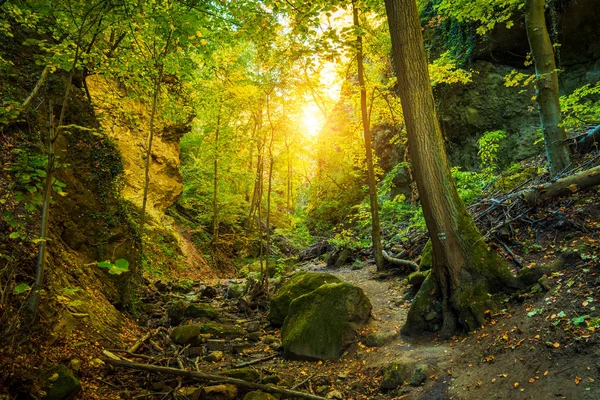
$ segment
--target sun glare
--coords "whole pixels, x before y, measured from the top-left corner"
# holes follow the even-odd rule
[[[324,118],[321,112],[317,106],[313,103],[310,103],[303,106],[303,122],[306,135],[310,137],[316,137],[319,133],[322,128],[324,122]]]

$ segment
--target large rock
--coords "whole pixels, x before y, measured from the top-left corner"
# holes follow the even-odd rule
[[[197,303],[195,304],[190,304],[185,310],[185,316],[192,318],[203,318],[216,319],[218,316],[218,311],[208,304],[204,303]]]
[[[46,400],[72,400],[78,395],[81,390],[81,383],[65,365],[57,365],[49,371],[49,375],[44,388],[46,394],[44,398]]]
[[[407,358],[400,358],[386,366],[383,371],[383,378],[381,384],[381,389],[393,389],[399,386],[410,382],[415,370],[417,363],[415,360]]]
[[[275,326],[279,326],[283,325],[285,319],[288,314],[288,308],[293,300],[303,295],[311,292],[318,288],[322,285],[328,283],[340,283],[340,279],[331,274],[311,272],[299,272],[294,275],[285,283],[280,288],[271,299],[269,308],[268,317],[271,324]]]
[[[355,338],[357,325],[365,323],[369,318],[372,307],[369,300],[361,289],[345,282],[325,284],[313,291],[297,298],[290,303],[288,315],[281,330],[285,357],[293,358],[329,360],[338,358],[341,353]]]
[[[170,336],[174,343],[184,346],[188,344],[192,346],[198,346],[201,342],[199,337],[200,333],[204,333],[200,325],[185,325],[174,328]]]

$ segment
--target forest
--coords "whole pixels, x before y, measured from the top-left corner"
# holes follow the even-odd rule
[[[427,400],[530,399],[600,399],[600,41],[600,1],[585,0],[0,0],[0,400],[148,399],[152,400],[397,399]]]

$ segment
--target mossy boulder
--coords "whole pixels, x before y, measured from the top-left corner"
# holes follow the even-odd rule
[[[228,339],[243,337],[246,332],[241,328],[235,325],[223,324],[212,322],[208,322],[199,326],[199,333],[212,335],[216,337],[223,338],[230,338]]]
[[[226,370],[220,372],[220,375],[226,376],[232,378],[240,379],[249,382],[259,382],[261,376],[260,372],[255,369],[251,368],[240,368],[238,369]]]
[[[423,250],[421,255],[421,259],[419,267],[419,271],[427,271],[431,269],[432,267],[432,263],[433,257],[432,244],[431,240],[428,240]]]
[[[539,279],[546,275],[559,270],[564,266],[565,262],[564,257],[558,257],[554,262],[547,264],[534,264],[521,269],[517,274],[517,278],[524,284],[527,286],[530,286],[538,283]]]
[[[330,268],[336,269],[340,268],[347,263],[352,262],[352,255],[353,255],[351,250],[347,248],[337,249],[332,252],[328,255],[327,262],[327,267]]]
[[[394,341],[400,335],[395,331],[376,331],[378,332],[373,332],[369,334],[362,340],[363,344],[369,347],[381,347],[386,345]]]
[[[184,321],[186,315],[185,314],[187,309],[189,305],[188,303],[182,300],[178,300],[173,303],[168,307],[167,312],[169,318],[172,325],[178,325]]]
[[[195,304],[190,304],[185,310],[185,316],[192,318],[202,318],[217,319],[219,312],[209,305],[205,303],[197,303]]]
[[[380,388],[390,390],[409,382],[413,376],[417,363],[415,360],[407,358],[400,358],[389,364],[383,369],[383,377]]]
[[[289,307],[289,313],[285,320],[281,331],[284,350],[284,356],[289,358],[326,360],[338,358],[343,350],[352,342],[356,335],[356,326],[364,323],[368,320],[372,307],[370,301],[361,289],[346,282],[325,284],[313,291],[299,297],[292,301]]]
[[[80,381],[75,377],[70,369],[63,365],[55,365],[49,372],[44,389],[46,393],[44,400],[73,400],[80,392],[82,387]]]
[[[277,290],[270,302],[268,316],[270,323],[274,326],[282,326],[287,315],[290,304],[293,300],[303,295],[311,292],[318,288],[322,285],[328,283],[338,283],[342,281],[332,274],[312,272],[299,272],[294,275]]]
[[[188,344],[192,346],[197,346],[201,343],[199,336],[202,332],[203,333],[200,325],[195,325],[191,324],[189,325],[185,325],[174,328],[170,336],[172,341],[177,344],[184,346]]]
[[[237,299],[242,298],[245,292],[245,286],[242,284],[232,284],[227,287],[226,293],[226,297],[229,299]]]
[[[274,396],[270,394],[259,391],[255,391],[247,393],[243,400],[277,400],[277,397]]]

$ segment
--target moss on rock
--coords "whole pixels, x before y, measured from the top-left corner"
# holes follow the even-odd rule
[[[80,382],[66,366],[62,365],[57,365],[49,371],[49,375],[44,388],[46,394],[44,398],[46,400],[71,400],[77,397],[82,388]]]
[[[322,285],[328,283],[338,283],[342,281],[332,274],[311,272],[299,272],[294,275],[285,283],[277,291],[270,301],[268,316],[270,323],[275,326],[279,326],[283,325],[285,319],[288,314],[288,310],[291,302],[295,299],[303,295],[313,291]]]
[[[202,331],[201,326],[197,325],[185,325],[174,328],[170,336],[174,343],[181,345],[189,345],[196,346],[200,344],[199,336]]]
[[[282,328],[282,338],[285,356],[289,358],[329,360],[338,358],[341,353],[352,341],[356,334],[354,324],[362,324],[368,320],[372,307],[369,300],[361,289],[345,282],[326,284],[311,292],[301,296],[292,301],[289,307],[289,313]]]
[[[249,382],[259,382],[261,376],[260,372],[255,369],[251,368],[240,368],[236,369],[221,371],[220,374],[227,377],[239,379]]]
[[[415,360],[407,358],[399,358],[385,367],[383,373],[383,378],[381,384],[381,389],[394,389],[397,387],[409,382],[413,375],[417,363]]]
[[[277,397],[274,396],[270,394],[259,391],[254,391],[246,394],[246,395],[243,400],[277,400]]]
[[[185,316],[192,318],[202,318],[217,319],[219,312],[209,305],[205,303],[197,303],[195,304],[190,304],[185,310]]]

